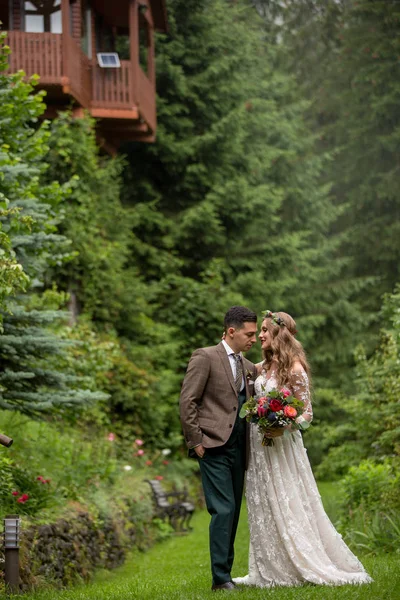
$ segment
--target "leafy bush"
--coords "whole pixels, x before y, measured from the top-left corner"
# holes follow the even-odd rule
[[[351,467],[348,473],[341,483],[344,493],[344,505],[351,512],[356,511],[361,507],[364,511],[373,513],[378,510],[400,508],[400,473],[396,471],[394,464],[387,460],[382,463],[376,463],[371,460],[363,460],[358,467]]]
[[[163,479],[168,488],[180,490],[189,484],[191,497],[195,499],[199,496],[199,480],[193,475],[197,468],[196,460],[183,459],[168,447],[155,451],[146,440],[121,437],[99,425],[95,425],[84,422],[80,425],[57,422],[35,421],[17,413],[0,412],[0,431],[9,431],[15,442],[9,449],[0,448],[0,514],[15,512],[35,518],[52,520],[63,514],[69,505],[85,506],[95,517],[106,518],[110,515],[127,514],[137,523],[149,522],[153,513],[150,489],[145,480],[156,477]],[[24,495],[22,501],[17,501]]]
[[[1,457],[0,460],[0,511],[5,514],[10,513],[15,513],[29,515],[34,515],[50,505],[52,501],[51,481],[22,468],[17,466],[8,458]]]
[[[347,543],[355,549],[366,554],[376,554],[384,552],[394,552],[399,553],[400,545],[400,517],[398,512],[392,511],[377,511],[373,514],[357,511],[352,522],[352,527],[346,530],[345,538]]]
[[[395,462],[387,459],[381,463],[377,463],[371,460],[363,460],[358,467],[351,467],[348,473],[341,483],[343,498],[340,514],[340,525],[346,533],[347,541],[355,548],[367,552],[399,551],[400,545],[400,474]]]

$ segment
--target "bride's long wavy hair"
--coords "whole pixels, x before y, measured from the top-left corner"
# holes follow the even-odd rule
[[[288,314],[284,312],[277,312],[272,315],[283,320],[284,325],[274,324],[272,317],[266,317],[263,321],[271,337],[271,344],[269,348],[264,351],[264,359],[263,368],[268,371],[271,367],[273,361],[277,363],[277,382],[279,387],[286,385],[290,377],[290,372],[296,362],[300,362],[309,377],[310,377],[310,368],[302,344],[296,339],[295,335],[297,331],[295,320]]]

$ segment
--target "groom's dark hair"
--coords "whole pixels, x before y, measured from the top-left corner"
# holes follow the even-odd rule
[[[254,312],[243,306],[234,306],[229,309],[225,315],[224,320],[224,329],[226,332],[229,327],[233,327],[239,329],[244,326],[244,322],[257,322],[257,316]]]

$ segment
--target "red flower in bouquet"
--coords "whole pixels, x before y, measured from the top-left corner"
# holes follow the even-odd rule
[[[284,408],[283,404],[277,399],[274,398],[270,400],[269,407],[273,412],[278,412],[283,410]]]

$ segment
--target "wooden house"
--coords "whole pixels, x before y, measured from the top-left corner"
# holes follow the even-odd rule
[[[0,0],[0,19],[3,29],[8,32],[7,43],[11,47],[10,68],[13,72],[21,69],[29,76],[36,73],[40,76],[39,88],[46,90],[47,116],[52,117],[60,110],[70,106],[78,117],[85,109],[98,120],[98,130],[105,146],[111,150],[127,140],[154,141],[156,128],[156,108],[154,46],[154,31],[166,31],[167,27],[165,0]]]

